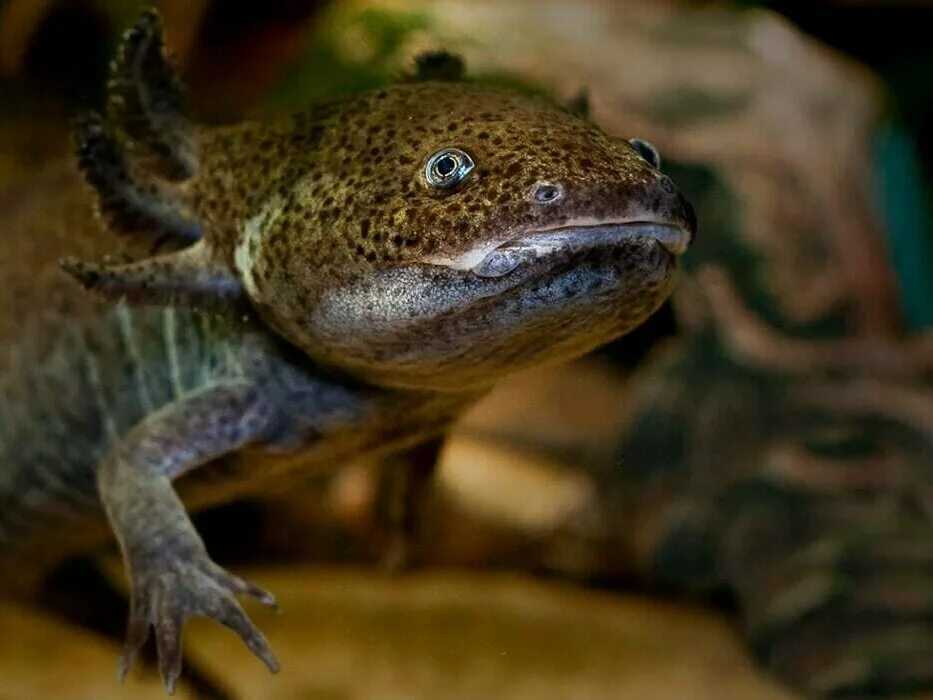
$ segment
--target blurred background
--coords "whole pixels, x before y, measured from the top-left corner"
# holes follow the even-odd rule
[[[256,614],[286,669],[271,679],[222,628],[194,625],[188,640],[190,674],[182,696],[220,698],[695,698],[902,697],[933,690],[933,149],[933,2],[903,1],[471,0],[166,0],[159,3],[170,45],[186,79],[190,111],[204,123],[223,123],[293,108],[397,80],[420,51],[443,48],[464,55],[472,79],[568,100],[585,96],[592,119],[613,134],[649,139],[698,212],[701,230],[673,300],[639,331],[572,365],[513,378],[469,413],[449,440],[435,486],[425,500],[410,572],[388,574],[401,463],[353,464],[297,490],[204,513],[198,524],[215,556],[279,594],[287,615]],[[122,29],[132,23],[141,5],[127,0],[0,0],[0,187],[41,209],[78,185],[71,174],[69,119],[102,101],[108,61]],[[151,669],[121,690],[113,681],[116,644],[88,614],[89,630],[0,602],[0,698],[161,697]],[[0,210],[0,230],[16,222]]]

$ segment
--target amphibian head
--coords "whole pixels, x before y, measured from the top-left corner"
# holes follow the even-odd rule
[[[273,172],[265,192],[243,216],[234,257],[238,276],[263,318],[312,357],[381,384],[410,387],[453,388],[488,383],[503,374],[534,364],[577,356],[634,328],[670,294],[677,256],[685,251],[696,229],[692,209],[658,167],[656,155],[645,143],[613,138],[561,108],[534,98],[461,84],[426,82],[400,85],[343,102],[316,119],[314,111],[269,136],[239,130],[219,137],[216,147],[229,154],[265,138],[265,145],[238,168],[237,177]]]
[[[164,57],[157,14],[148,11],[127,35],[113,70],[107,114],[85,118],[78,132],[79,161],[88,181],[97,191],[101,214],[113,229],[175,239],[181,250],[127,265],[95,265],[69,259],[64,266],[87,287],[139,303],[200,303],[204,299],[250,305],[266,325],[317,361],[385,386],[453,390],[485,385],[511,370],[577,356],[634,328],[670,294],[677,256],[686,250],[695,232],[694,212],[659,168],[657,155],[647,143],[610,137],[591,123],[546,100],[449,79],[457,61],[422,61],[422,69],[441,66],[443,80],[414,80],[317,107],[293,116],[220,128],[197,128],[181,117],[178,85]]]

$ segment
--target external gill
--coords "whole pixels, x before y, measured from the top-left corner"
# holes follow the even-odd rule
[[[117,58],[112,62],[108,86],[107,119],[131,139],[145,148],[151,170],[160,177],[172,181],[181,181],[189,178],[197,171],[198,163],[194,133],[183,113],[181,83],[164,46],[162,21],[156,9],[146,9],[135,25],[124,35]]]
[[[198,164],[194,131],[182,113],[180,83],[165,50],[160,17],[154,9],[144,11],[136,25],[125,34],[118,57],[111,66],[106,117],[92,112],[77,120],[75,136],[79,167],[97,196],[98,210],[109,229],[129,236],[150,238],[153,250],[168,241],[176,251],[128,264],[98,264],[72,259],[63,260],[63,268],[84,286],[107,298],[124,298],[136,304],[182,304],[225,303],[240,297],[241,287],[235,276],[219,262],[204,237],[203,223],[186,208],[183,183],[194,175]]]
[[[146,177],[127,158],[125,148],[113,126],[96,113],[90,113],[75,121],[75,143],[79,166],[86,180],[96,192],[99,212],[111,230],[133,236],[145,235],[156,242],[172,240],[182,244],[192,243],[201,237],[201,224],[185,212],[181,199],[171,186]]]

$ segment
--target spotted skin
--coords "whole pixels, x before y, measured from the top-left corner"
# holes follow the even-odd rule
[[[492,234],[507,237],[512,230],[561,226],[580,213],[602,220],[651,211],[661,218],[682,219],[684,210],[671,182],[622,141],[606,135],[597,126],[542,100],[516,97],[514,93],[448,82],[427,82],[396,86],[297,114],[276,125],[249,124],[213,132],[202,144],[204,175],[191,185],[194,207],[216,228],[253,218],[277,194],[284,210],[265,255],[271,267],[293,252],[303,255],[292,267],[344,273],[348,266],[369,268],[421,260],[426,256],[453,254]],[[475,173],[456,191],[433,190],[423,184],[422,171],[426,156],[452,144],[468,152],[476,162]],[[534,202],[533,187],[546,179],[569,184],[560,206],[542,207]],[[218,172],[244,172],[237,180],[217,176]]]
[[[650,166],[624,140],[610,138],[592,124],[546,102],[446,81],[395,86],[291,117],[275,127],[247,125],[216,132],[203,142],[204,179],[191,184],[192,204],[214,231],[232,225],[244,234],[230,233],[227,240],[246,247],[250,262],[246,287],[265,320],[318,360],[349,365],[352,370],[382,381],[431,382],[431,376],[407,377],[408,369],[393,365],[383,368],[366,349],[350,344],[344,329],[361,316],[331,308],[334,288],[359,290],[365,304],[378,305],[391,276],[395,287],[412,287],[426,275],[406,267],[427,260],[453,258],[475,247],[513,238],[518,232],[564,226],[576,220],[617,221],[651,217],[695,228],[691,212],[669,178]],[[428,188],[422,177],[427,156],[453,143],[464,150],[477,162],[475,170],[462,186],[451,191]],[[652,310],[658,297],[665,295],[668,274],[644,275],[645,288],[631,292],[619,330]],[[425,327],[418,345],[448,344],[462,347],[468,337],[461,329]],[[641,260],[647,269],[659,269],[653,251],[633,246],[621,253],[628,277]],[[428,282],[435,298],[464,283],[448,270],[434,269]],[[543,205],[534,200],[537,185],[560,182],[564,194],[559,202]],[[497,291],[470,279],[482,296],[489,298],[514,281],[506,279]],[[529,330],[529,338],[539,342],[553,327]],[[487,368],[475,367],[467,381],[478,382]],[[386,277],[372,294],[366,283],[380,275]],[[216,177],[230,171],[248,173],[245,178]],[[413,339],[408,328],[398,343],[411,346]],[[221,254],[230,261],[236,256],[227,243]],[[431,374],[450,371],[449,367],[424,369]],[[490,339],[483,336],[476,343],[485,348]],[[320,301],[317,315],[307,312]]]
[[[0,361],[0,582],[28,591],[57,560],[92,551],[115,536],[132,586],[122,676],[153,630],[165,687],[172,693],[180,673],[180,634],[189,615],[206,615],[234,629],[273,672],[279,667],[266,640],[239,607],[237,594],[274,604],[273,596],[221,569],[211,560],[187,512],[286,484],[298,473],[336,467],[362,455],[398,452],[437,438],[463,409],[499,378],[523,367],[572,358],[639,325],[671,292],[677,258],[696,231],[693,212],[670,181],[630,146],[547,101],[461,83],[412,80],[295,115],[219,129],[196,127],[178,113],[179,89],[163,51],[158,14],[146,10],[117,53],[106,116],[85,118],[78,135],[79,167],[92,192],[80,193],[66,174],[52,203],[37,192],[9,194],[4,242],[1,333],[8,352]],[[469,152],[478,167],[459,187],[439,192],[422,179],[425,161],[450,143]],[[524,246],[520,265],[504,275],[479,275],[464,260],[501,253],[501,246]],[[536,201],[536,186],[559,187],[563,196]],[[96,195],[97,218],[91,215],[89,194]]]

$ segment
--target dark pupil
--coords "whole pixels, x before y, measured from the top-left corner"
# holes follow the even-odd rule
[[[452,174],[455,170],[457,166],[456,159],[451,156],[447,155],[438,159],[435,166],[436,172],[442,177],[446,177]]]
[[[556,196],[557,192],[556,188],[553,186],[542,186],[538,191],[538,199],[541,201],[548,201],[552,199]]]

